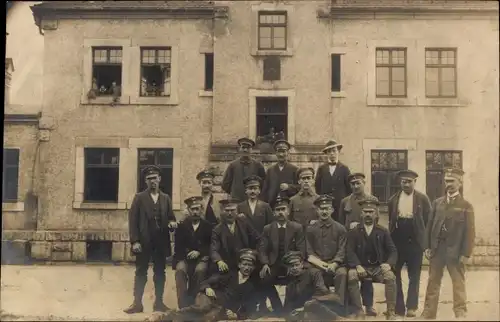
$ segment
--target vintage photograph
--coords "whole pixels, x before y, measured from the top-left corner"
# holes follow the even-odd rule
[[[312,321],[381,320],[496,321],[500,320],[499,151],[500,134],[499,29],[499,2],[495,0],[249,0],[217,1],[6,1],[0,321]]]

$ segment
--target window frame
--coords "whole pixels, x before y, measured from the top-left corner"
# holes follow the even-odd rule
[[[20,156],[21,156],[19,148],[3,148],[4,155],[3,160],[3,165],[2,188],[2,203],[8,203],[10,204],[19,202],[19,184]],[[5,173],[11,169],[16,169],[16,176],[17,180],[16,184],[15,199],[11,199],[3,195],[7,192],[6,186]],[[14,151],[16,151],[17,157],[17,164],[15,165],[11,164],[7,164],[7,159],[6,154]]]
[[[458,85],[457,52],[457,47],[426,47],[424,51],[424,56],[425,76],[424,74],[425,82],[425,97],[430,99],[441,98],[457,98]],[[454,95],[442,95],[442,70],[445,68],[450,68],[453,67],[454,73]],[[427,89],[427,68],[438,68],[438,95],[429,95]],[[454,61],[453,65],[441,63],[442,55],[445,51],[454,53]],[[432,51],[437,51],[439,64],[427,64],[427,53]]]
[[[447,150],[434,149],[430,150],[425,150],[425,163],[426,185],[426,193],[431,200],[432,201],[444,195],[444,192],[434,198],[430,195],[430,191],[428,189],[429,185],[429,181],[430,172],[439,173],[438,175],[441,179],[441,185],[442,191],[444,191],[444,169],[448,168],[443,161],[441,169],[433,169],[429,168],[429,163],[426,161],[428,160],[427,155],[430,153],[437,153],[441,154],[442,160],[444,160],[444,155],[447,153],[451,153],[453,159],[453,154],[457,153],[459,155],[460,163],[460,169],[464,170],[463,169],[463,150]],[[463,195],[463,184],[460,189],[460,194]]]
[[[391,194],[391,188],[396,187],[396,184],[391,184],[393,177],[398,171],[403,170],[408,168],[408,149],[370,149],[370,161],[371,183],[371,191],[374,196],[375,194],[376,187],[384,187],[384,193],[386,197],[386,200],[379,200],[380,204],[386,205],[393,194]],[[380,169],[373,169],[373,153],[401,153],[402,151],[404,154],[404,161],[405,165],[403,168],[397,169],[386,168]],[[374,173],[381,172],[385,173],[386,177],[384,185],[375,184]]]
[[[164,193],[168,194],[171,198],[174,191],[174,185],[173,187],[174,181],[173,179],[174,175],[174,157],[175,149],[170,147],[160,148],[156,147],[154,148],[142,147],[138,147],[137,150],[137,174],[136,191],[141,193],[141,185],[144,183],[141,183],[141,175],[144,168],[148,166],[154,165],[161,169],[171,169],[172,174],[171,177],[171,181],[169,185],[171,187],[171,191],[161,191]],[[171,165],[160,165],[158,161],[158,156],[157,152],[161,151],[171,151],[172,155]],[[154,160],[155,158],[154,164],[141,165],[140,155],[142,151],[154,151]],[[162,182],[164,179],[162,176]]]
[[[91,66],[90,89],[93,89],[94,69],[95,66],[120,66],[121,80],[120,84],[117,84],[122,91],[124,81],[123,72],[123,68],[124,50],[122,46],[91,46]],[[106,50],[106,62],[95,62],[95,52],[98,50]],[[121,58],[119,63],[111,62],[110,59],[111,50],[121,50]],[[109,97],[113,94],[99,94],[99,87],[96,94],[97,97]]]
[[[109,204],[111,203],[116,204],[119,202],[120,188],[120,161],[121,157],[120,152],[120,148],[102,147],[95,147],[87,146],[83,148],[83,154],[84,158],[83,163],[84,167],[83,172],[83,198],[82,203],[97,204]],[[116,185],[116,200],[94,200],[88,199],[87,182],[87,169],[90,168],[116,168],[118,173]],[[108,164],[104,163],[104,153],[101,154],[101,164],[89,164],[87,158],[88,158],[87,151],[91,150],[99,150],[103,151],[105,150],[109,151],[116,150],[118,159],[118,164]]]
[[[255,134],[256,132],[255,139],[256,139],[260,136],[258,131],[259,127],[259,116],[280,116],[284,117],[286,123],[284,129],[285,139],[289,140],[288,139],[290,135],[289,130],[289,106],[290,104],[288,96],[256,96],[255,99],[255,104],[256,108],[255,113],[256,118],[255,129]],[[259,101],[260,99],[269,100],[277,100],[275,101],[281,100],[286,101],[285,109],[284,113],[279,112],[259,113],[259,106],[260,108]],[[266,135],[266,133],[261,135]]]
[[[141,46],[139,49],[140,60],[139,63],[140,68],[139,89],[139,97],[142,98],[147,97],[170,98],[172,95],[172,59],[173,59],[172,55],[173,51],[171,46]],[[168,65],[169,73],[169,77],[170,87],[168,95],[145,95],[142,93],[142,89],[143,67],[146,66],[158,66],[162,63],[158,63],[158,52],[161,50],[165,50],[170,52],[170,63],[164,65]],[[154,60],[155,58],[155,63],[144,63],[143,60],[144,54],[142,52],[146,50],[155,50]]]
[[[406,47],[376,47],[375,50],[375,98],[408,98],[408,55]],[[404,66],[404,95],[392,95],[392,68],[400,68]],[[377,77],[378,69],[379,67],[388,68],[389,70],[388,76],[389,78],[388,82],[389,84],[389,95],[379,95],[378,90],[379,85],[378,84]],[[379,64],[377,61],[377,51],[389,51],[389,64]],[[392,56],[394,51],[404,51],[404,64],[396,64],[392,63]]]
[[[286,51],[288,48],[288,12],[285,10],[278,10],[274,11],[260,10],[257,14],[257,50],[262,51]],[[285,27],[284,38],[284,47],[275,48],[274,43],[274,27]],[[270,48],[263,48],[261,45],[261,27],[266,27],[271,28],[271,37],[270,35],[271,44]],[[261,16],[272,16],[275,15],[281,15],[285,17],[285,22],[276,24],[272,23],[261,23]]]

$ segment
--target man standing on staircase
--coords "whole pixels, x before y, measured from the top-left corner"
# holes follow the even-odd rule
[[[166,259],[171,253],[170,230],[176,229],[177,225],[176,219],[172,207],[172,203],[170,197],[159,189],[160,179],[160,169],[155,166],[150,166],[144,169],[144,175],[147,186],[146,190],[135,195],[129,213],[129,231],[131,246],[131,252],[136,256],[135,263],[136,268],[135,272],[134,287],[134,301],[124,312],[130,314],[143,312],[142,298],[147,280],[147,273],[149,266],[150,258],[153,262],[153,270],[154,274],[153,278],[155,289],[155,301],[153,307],[153,311],[165,311],[169,310],[163,302],[163,298],[166,276],[165,277]]]

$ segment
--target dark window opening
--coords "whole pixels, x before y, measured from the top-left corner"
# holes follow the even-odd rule
[[[212,91],[213,89],[214,75],[214,54],[212,53],[206,53],[205,56],[205,76],[204,89],[207,91]]]
[[[261,50],[286,50],[287,44],[287,37],[286,33],[287,25],[287,12],[259,12],[258,31],[258,48]]]
[[[92,82],[91,88],[95,95],[100,96],[112,95],[115,96],[120,96],[121,92],[122,76],[122,50],[120,47],[110,48],[97,47],[93,49],[93,59]]]
[[[332,54],[331,57],[331,71],[332,75],[331,86],[331,91],[334,92],[340,92],[341,90],[341,55],[339,54]]]
[[[88,262],[112,262],[112,241],[86,241],[86,258]]]
[[[85,156],[85,173],[84,196],[84,202],[118,202],[119,171],[119,148],[85,148],[84,152]]]
[[[2,202],[16,202],[18,199],[18,190],[19,168],[19,149],[3,149],[4,156],[3,157],[3,165],[2,188]]]
[[[173,149],[169,148],[163,149],[152,149],[146,148],[138,150],[138,188],[137,186],[138,192],[144,191],[147,187],[143,173],[144,168],[151,165],[155,165],[160,168],[161,173],[160,190],[172,197],[173,162]]]
[[[166,47],[164,48],[141,48],[141,79],[140,96],[170,96],[171,90],[171,47]]]
[[[407,150],[372,150],[371,152],[372,190],[372,194],[378,198],[380,202],[385,203],[388,201],[391,196],[400,190],[400,183],[396,173],[401,170],[407,169],[408,165]]]
[[[433,201],[438,198],[445,195],[444,169],[453,167],[454,168],[462,169],[462,151],[426,151],[426,193],[430,200]],[[462,186],[459,193],[463,195],[463,186]]]
[[[257,115],[256,116],[257,128],[256,130],[258,143],[267,142],[272,143],[278,139],[287,139],[288,117],[288,97],[257,97],[256,100]]]
[[[281,68],[280,60],[279,56],[269,56],[271,57],[266,57],[263,61],[263,80],[268,81],[280,80]]]

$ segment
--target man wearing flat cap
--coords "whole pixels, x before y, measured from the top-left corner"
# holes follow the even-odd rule
[[[230,163],[227,168],[223,176],[222,183],[222,187],[223,191],[230,195],[231,198],[238,199],[242,201],[246,199],[245,189],[243,182],[243,178],[253,175],[259,176],[263,180],[265,179],[266,173],[265,169],[261,162],[256,160],[251,157],[252,148],[255,146],[255,142],[248,138],[242,138],[238,140],[239,151],[240,157]]]
[[[200,196],[194,196],[184,200],[189,213],[185,220],[181,222],[175,232],[175,237],[173,261],[172,266],[175,271],[175,278],[178,303],[178,307],[181,308],[191,305],[198,290],[200,282],[205,279],[208,268],[209,261],[212,224],[202,218],[203,206],[203,198]]]
[[[315,172],[313,168],[309,167],[301,168],[297,171],[298,181],[300,185],[300,189],[298,193],[290,199],[290,220],[301,224],[305,231],[307,226],[318,219],[318,214],[314,202],[318,196],[314,190],[313,185],[314,176]]]
[[[427,226],[425,238],[425,255],[429,260],[429,277],[422,317],[428,319],[435,319],[437,313],[441,283],[445,265],[452,280],[453,290],[453,310],[457,318],[465,318],[467,312],[466,301],[465,266],[473,251],[475,236],[475,224],[474,211],[472,205],[460,195],[460,189],[463,183],[464,172],[459,169],[445,169],[444,178],[446,195],[435,200],[432,204],[432,209]]]
[[[272,206],[279,193],[290,198],[296,194],[300,187],[297,180],[297,175],[298,167],[288,162],[288,154],[291,147],[290,143],[285,140],[276,140],[273,146],[278,162],[267,169],[266,176],[262,190],[261,198]]]
[[[376,224],[376,217],[378,217],[378,201],[368,199],[359,202],[362,209],[362,221],[360,225],[348,232],[347,243],[347,263],[349,268],[348,275],[349,288],[354,292],[351,296],[351,304],[354,308],[353,314],[358,317],[362,317],[363,313],[358,281],[370,279],[374,282],[385,284],[385,294],[387,306],[386,317],[389,320],[395,320],[396,285],[395,276],[392,271],[397,261],[397,251],[395,246],[387,229],[380,225]]]
[[[203,170],[197,174],[196,178],[200,185],[201,189],[201,195],[203,199],[203,210],[202,217],[214,226],[219,223],[220,215],[220,210],[219,203],[220,199],[217,195],[212,192],[213,184],[215,176],[213,172],[209,170]]]
[[[233,199],[220,200],[221,211],[221,222],[213,229],[212,233],[210,249],[211,257],[212,262],[216,265],[218,271],[224,273],[231,270],[236,270],[238,266],[238,252],[242,249],[247,248],[256,249],[259,237],[258,234],[246,220],[245,218],[238,217],[237,206],[241,201]]]
[[[339,296],[343,304],[345,300],[345,291],[347,287],[347,269],[345,268],[346,238],[346,230],[343,225],[335,221],[330,217],[333,210],[332,201],[332,197],[325,195],[317,197],[314,204],[318,208],[319,216],[319,220],[306,229],[307,260],[314,266],[321,270],[323,278],[327,287],[335,286],[335,291]]]
[[[321,273],[318,269],[311,267],[306,268],[304,265],[304,259],[303,254],[299,251],[290,251],[283,256],[282,261],[288,271],[289,281],[286,287],[285,296],[284,311],[287,321],[299,321],[308,320],[331,321],[336,320],[341,315],[345,314],[345,309],[343,302],[337,294],[331,293],[326,286]]]
[[[414,189],[418,174],[411,170],[403,170],[398,172],[398,176],[400,180],[401,189],[388,200],[389,220],[389,231],[398,251],[398,259],[395,268],[397,291],[396,310],[396,314],[402,316],[415,317],[419,301],[419,289],[421,270],[424,248],[425,231],[427,223],[431,210],[431,206],[428,196]],[[406,265],[409,279],[406,306],[402,287],[401,271],[404,265]]]
[[[244,178],[245,191],[247,198],[246,200],[238,204],[238,214],[243,216],[259,235],[263,233],[264,226],[270,223],[274,220],[272,210],[268,203],[258,199],[262,182],[262,180],[259,176],[254,175]]]
[[[153,278],[155,289],[155,301],[153,307],[154,311],[166,311],[168,309],[163,302],[163,298],[165,283],[165,276],[166,260],[171,254],[170,231],[177,227],[176,219],[172,207],[172,203],[170,197],[159,189],[160,179],[160,169],[155,166],[149,166],[144,169],[144,175],[147,186],[146,190],[135,195],[129,213],[129,232],[131,247],[131,251],[135,256],[135,266],[136,266],[133,292],[134,298],[133,304],[123,311],[129,314],[143,312],[142,298],[147,280],[147,272],[151,258],[153,262],[153,270],[154,274]]]
[[[322,151],[327,155],[328,161],[320,166],[317,170],[315,181],[315,185],[316,193],[320,195],[328,194],[334,198],[333,204],[334,208],[333,218],[337,221],[340,219],[338,217],[339,213],[340,203],[342,199],[351,194],[351,189],[348,180],[349,173],[351,173],[349,167],[339,161],[339,154],[343,147],[344,146],[334,140],[330,140],[326,144]]]

